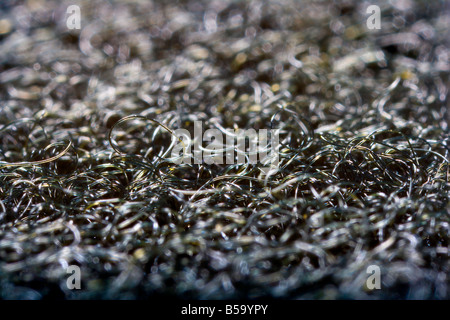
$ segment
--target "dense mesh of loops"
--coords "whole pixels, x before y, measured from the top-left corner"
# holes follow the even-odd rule
[[[401,2],[396,8],[381,0],[382,30],[367,30],[365,9],[370,3],[360,1],[301,3],[294,1],[176,1],[153,2],[136,0],[127,2],[81,1],[82,31],[67,30],[64,17],[70,1],[20,2],[1,5],[0,48],[0,297],[131,298],[163,294],[202,298],[252,297],[269,296],[295,298],[449,298],[449,139],[446,108],[449,79],[448,15],[437,1]],[[281,129],[280,169],[264,181],[259,164],[175,165],[160,157],[169,147],[171,135],[152,123],[136,120],[124,122],[111,133],[123,155],[116,153],[108,141],[109,130],[119,119],[135,113],[155,120],[171,129],[183,128],[192,131],[194,121],[202,120],[204,128]],[[69,291],[66,286],[66,266],[73,264],[81,266],[83,291]],[[368,265],[379,265],[382,272],[382,290],[370,291],[365,288]],[[71,140],[74,145],[57,161],[37,166],[4,166],[8,163],[43,160],[59,154]]]

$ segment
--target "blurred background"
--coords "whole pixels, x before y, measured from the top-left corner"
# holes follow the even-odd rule
[[[221,299],[226,298],[280,297],[294,299],[449,299],[449,287],[448,112],[450,7],[448,1],[227,1],[81,1],[2,1],[0,5],[0,297],[6,299],[131,299],[159,296]],[[150,117],[171,128],[192,129],[193,120],[203,120],[205,129],[219,124],[225,128],[270,128],[275,118],[284,126],[281,168],[268,184],[272,190],[286,183],[276,194],[263,194],[266,188],[257,170],[247,166],[170,166],[157,157],[156,149],[166,149],[165,138],[143,124],[113,132],[115,141],[126,149],[127,156],[117,156],[107,137],[115,121],[132,114]],[[382,267],[382,290],[369,290],[365,284],[369,264]],[[5,166],[1,164],[47,159],[63,151],[70,140],[73,146],[57,161],[40,166]],[[80,265],[82,290],[70,290],[66,285],[68,265]],[[380,29],[368,29],[369,5],[380,6]],[[80,29],[68,29],[68,6],[80,7]],[[218,193],[194,195],[204,184]],[[361,153],[348,150],[359,142]],[[375,129],[384,133],[370,138]]]

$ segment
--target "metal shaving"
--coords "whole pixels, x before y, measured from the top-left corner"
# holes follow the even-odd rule
[[[449,42],[450,19],[448,3],[437,1],[190,1],[75,1],[10,1],[0,3],[0,298],[131,299],[158,296],[209,299],[270,297],[296,299],[449,299],[450,204],[449,199]],[[281,129],[278,171],[264,177],[259,164],[172,164],[164,155],[170,145],[171,133],[161,128],[192,130],[194,121],[202,121],[205,128]],[[81,6],[81,30],[68,30],[66,7],[75,4]],[[372,4],[381,6],[381,30],[368,30],[366,8]],[[368,266],[380,266],[382,290],[367,289]],[[81,290],[69,290],[66,284],[70,264],[81,269]]]

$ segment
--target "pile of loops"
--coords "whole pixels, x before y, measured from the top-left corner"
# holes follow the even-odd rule
[[[186,1],[80,1],[82,30],[67,30],[66,9],[74,1],[8,1],[0,5],[0,298],[133,299],[158,295],[212,299],[271,297],[298,299],[398,299],[448,299],[450,295],[449,229],[450,225],[448,99],[450,51],[448,45],[450,21],[447,9],[439,1],[379,1],[382,19],[381,30],[368,30],[366,9],[373,1]],[[264,178],[260,164],[173,164],[164,155],[170,146],[171,135],[154,121],[172,130],[182,128],[192,131],[194,122],[202,120],[203,128],[281,129],[279,170]],[[82,273],[82,290],[68,290],[66,267],[78,264]],[[380,266],[382,290],[370,290],[366,284],[368,266]],[[132,115],[140,116],[115,125],[119,120]]]

